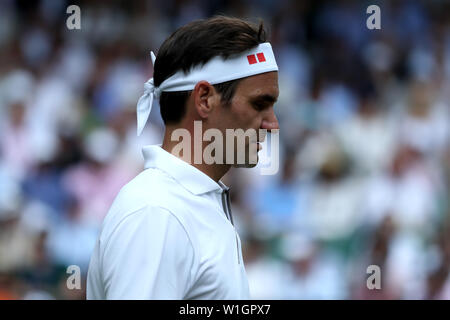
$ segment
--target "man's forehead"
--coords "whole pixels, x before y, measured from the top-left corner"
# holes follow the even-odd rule
[[[241,85],[239,87],[248,94],[252,96],[258,96],[269,95],[277,98],[279,93],[278,84],[278,72],[274,71],[275,72],[269,72],[252,76],[246,78],[241,81]]]

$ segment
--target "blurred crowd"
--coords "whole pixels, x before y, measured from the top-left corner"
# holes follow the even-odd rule
[[[222,14],[265,21],[279,66],[280,98],[275,107],[280,124],[280,167],[277,175],[260,175],[260,165],[252,169],[232,169],[223,179],[231,188],[233,212],[242,241],[251,294],[254,299],[450,299],[450,207],[449,203],[450,153],[450,3],[445,1],[334,1],[252,0],[52,1],[22,1],[2,0],[0,6],[0,299],[84,299],[86,275],[91,252],[103,219],[119,189],[143,169],[142,145],[161,143],[164,127],[156,103],[144,133],[136,138],[136,103],[152,70],[149,50],[156,51],[166,37],[178,27],[192,20]],[[81,8],[81,30],[68,30],[66,7],[75,3]],[[381,9],[381,30],[368,30],[366,7],[376,3]],[[82,279],[81,290],[69,290],[66,284],[69,265],[80,266]],[[381,290],[368,290],[368,266],[377,265],[381,271]]]

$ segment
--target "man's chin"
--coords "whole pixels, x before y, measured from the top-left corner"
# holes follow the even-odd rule
[[[232,167],[237,168],[253,168],[257,166],[259,160],[259,156],[258,153],[262,148],[261,144],[256,142],[255,143],[247,144],[242,152],[244,153],[243,157],[239,157],[239,151],[242,151],[240,150],[235,150],[234,153],[235,153],[234,160],[234,164],[232,164]]]
[[[256,161],[251,161],[247,158],[245,162],[240,164],[234,164],[233,167],[236,168],[253,168],[257,166],[259,160],[259,156],[257,154],[256,156]]]

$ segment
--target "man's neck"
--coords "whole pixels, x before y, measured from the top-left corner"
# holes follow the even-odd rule
[[[168,152],[191,165],[210,177],[212,179],[217,182],[228,172],[232,165],[224,164],[208,164],[204,163],[203,155],[203,151],[205,147],[203,141],[196,142],[201,150],[201,159],[200,163],[195,163],[198,161],[194,161],[195,148],[197,148],[192,138],[190,142],[184,142],[183,140],[177,141],[172,141],[171,136],[174,129],[166,128],[163,141],[162,148]],[[190,159],[179,152],[180,144],[190,148]],[[193,133],[191,133],[191,137],[194,137]],[[174,147],[179,146],[176,148]]]

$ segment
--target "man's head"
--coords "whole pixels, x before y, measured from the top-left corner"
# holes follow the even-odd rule
[[[171,92],[163,91],[160,96],[161,115],[167,127],[193,129],[193,121],[202,121],[202,127],[203,131],[213,128],[219,129],[225,137],[227,129],[255,129],[278,129],[278,123],[273,111],[273,106],[278,96],[278,75],[276,71],[271,71],[212,85],[206,81],[199,81],[192,90]],[[255,25],[240,19],[224,17],[215,17],[210,19],[195,21],[184,26],[173,33],[161,46],[154,67],[154,86],[158,87],[168,78],[180,71],[189,72],[192,68],[204,65],[215,57],[229,58],[248,51],[266,41],[266,34],[262,24]],[[256,151],[256,141],[247,141],[247,146],[253,143]]]

